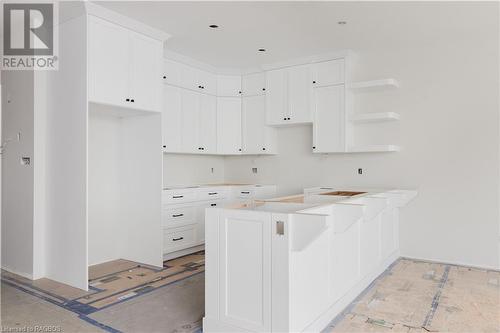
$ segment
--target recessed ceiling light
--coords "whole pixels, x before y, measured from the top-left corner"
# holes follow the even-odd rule
[[[348,23],[345,21],[338,21],[337,23],[340,25],[344,25]]]
[[[263,48],[259,48],[258,51],[260,52],[264,52],[267,50]]]
[[[219,28],[219,26],[215,24],[211,24],[213,25],[209,25],[209,27],[214,29]]]

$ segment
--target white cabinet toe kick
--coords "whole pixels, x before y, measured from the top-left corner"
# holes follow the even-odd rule
[[[204,332],[319,332],[351,302],[380,274],[399,257],[398,231],[399,209],[416,195],[416,191],[388,191],[379,193],[366,192],[351,197],[338,195],[311,194],[256,202],[236,209],[222,208],[208,209],[206,213],[206,271]]]

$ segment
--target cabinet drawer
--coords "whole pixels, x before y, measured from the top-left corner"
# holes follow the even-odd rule
[[[197,197],[199,201],[213,200],[226,197],[225,196],[225,192],[217,190],[212,190],[208,191],[201,191],[199,192]]]
[[[165,227],[169,227],[176,226],[184,224],[195,223],[196,221],[196,207],[188,206],[189,207],[168,208],[163,210],[162,215],[162,225]]]
[[[240,189],[242,190],[238,190],[237,194],[236,192],[238,198],[253,198],[254,196],[254,190],[252,189]]]
[[[163,252],[166,253],[186,248],[193,246],[196,242],[196,225],[190,225],[190,226],[168,229],[164,229],[163,238]]]
[[[191,202],[196,200],[196,194],[195,192],[179,191],[178,192],[174,191],[163,192],[163,197],[162,202],[166,204],[173,204],[187,202]]]

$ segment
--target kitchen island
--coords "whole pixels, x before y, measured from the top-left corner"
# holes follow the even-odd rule
[[[267,200],[257,200],[244,204],[221,208],[206,209],[206,274],[204,332],[319,332],[351,302],[380,274],[399,257],[398,227],[399,223],[399,209],[407,204],[418,193],[410,190],[329,190]]]

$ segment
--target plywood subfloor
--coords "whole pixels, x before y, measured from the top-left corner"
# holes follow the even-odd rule
[[[407,333],[426,332],[500,332],[500,272],[434,263],[423,262],[406,259],[401,259],[372,286],[326,328],[324,332],[403,332]]]
[[[72,311],[83,315],[87,315],[108,307],[150,292],[156,289],[205,271],[205,255],[203,250],[192,254],[164,262],[164,267],[160,269],[130,261],[121,259],[89,267],[89,288],[88,292],[53,281],[49,279],[29,280],[8,272],[2,271],[2,280],[7,283],[22,290],[38,295],[42,298],[47,299]]]

